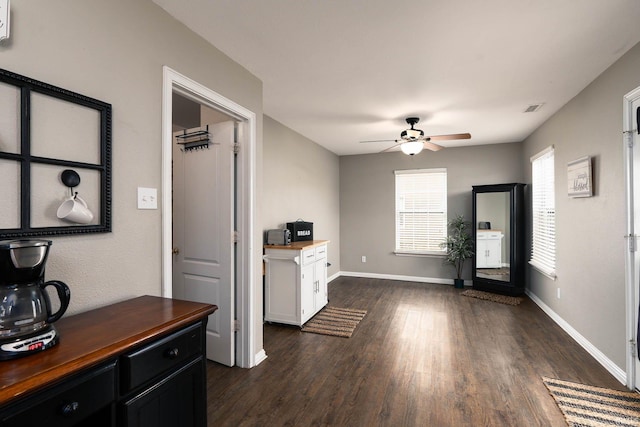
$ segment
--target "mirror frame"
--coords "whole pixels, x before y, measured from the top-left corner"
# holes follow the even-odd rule
[[[0,82],[17,87],[20,91],[19,132],[19,153],[0,151],[0,160],[5,160],[19,162],[20,166],[19,188],[20,198],[19,227],[0,229],[0,239],[12,238],[111,232],[111,147],[112,109],[110,104],[2,69],[0,69]],[[31,223],[31,165],[50,165],[68,169],[97,171],[100,175],[100,205],[95,211],[99,216],[99,223],[87,225],[70,225],[42,227],[33,227]],[[88,163],[58,158],[31,156],[31,93],[42,94],[60,100],[95,110],[100,114],[99,134],[96,139],[86,143],[96,144],[100,159],[98,163]]]
[[[510,183],[506,184],[498,184],[473,186],[472,215],[473,250],[472,263],[472,277],[474,289],[503,293],[511,295],[520,295],[524,293],[525,283],[525,269],[524,212],[524,192],[525,184],[517,183]],[[495,280],[477,276],[477,269],[476,260],[478,220],[477,215],[477,196],[481,194],[492,193],[509,193],[509,199],[508,213],[510,217],[510,245],[509,249],[510,281]]]

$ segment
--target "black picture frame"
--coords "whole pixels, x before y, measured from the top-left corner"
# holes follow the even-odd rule
[[[0,145],[0,161],[7,165],[16,165],[19,171],[18,188],[4,191],[0,188],[0,194],[19,193],[18,211],[16,227],[0,228],[0,239],[111,232],[111,200],[112,194],[111,167],[112,109],[111,104],[2,69],[0,69],[0,83],[15,87],[19,94],[16,131],[17,139],[15,150],[3,151]],[[56,146],[47,147],[46,152],[54,150],[54,156],[39,156],[32,152],[32,125],[38,125],[38,117],[32,117],[32,99],[40,94],[56,102],[69,103],[70,111],[77,107],[82,111],[88,111],[92,114],[97,113],[98,130],[94,141],[91,137],[86,143],[95,145],[88,148],[95,151],[97,161],[93,162],[69,158],[60,158],[55,155]],[[72,169],[79,173],[94,177],[98,184],[100,195],[93,195],[99,205],[92,208],[95,219],[91,224],[72,224],[57,220],[54,215],[52,221],[57,221],[61,225],[49,226],[42,226],[33,223],[32,190],[43,183],[32,182],[32,172],[33,168],[54,168],[52,173],[58,173],[57,181],[63,190],[65,189],[60,177],[62,170]],[[0,203],[17,203],[10,200],[0,200]],[[67,129],[71,134],[75,129]],[[10,185],[5,182],[0,185]]]

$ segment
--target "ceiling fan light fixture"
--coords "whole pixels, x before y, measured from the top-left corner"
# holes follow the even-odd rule
[[[401,148],[402,152],[408,155],[412,156],[421,152],[423,148],[424,145],[422,141],[419,141],[416,140],[407,142],[401,144]]]
[[[408,130],[404,130],[401,134],[401,138],[407,140],[415,140],[424,136],[424,132],[422,130],[416,129],[406,129]]]

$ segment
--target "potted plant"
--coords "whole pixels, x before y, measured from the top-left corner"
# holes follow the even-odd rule
[[[461,277],[465,260],[469,258],[473,255],[473,241],[469,231],[470,223],[465,220],[463,215],[459,215],[448,221],[448,226],[449,232],[444,242],[440,246],[446,249],[445,262],[454,266],[457,277],[454,281],[455,288],[464,288],[464,281]]]

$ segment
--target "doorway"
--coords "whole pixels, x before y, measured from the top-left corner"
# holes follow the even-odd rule
[[[175,94],[222,113],[238,123],[238,137],[243,143],[237,155],[236,168],[237,191],[235,201],[237,222],[235,226],[237,238],[236,249],[236,261],[234,266],[235,286],[230,290],[235,297],[234,311],[235,345],[235,365],[249,369],[266,358],[261,341],[261,312],[256,310],[256,284],[261,284],[260,275],[260,253],[255,252],[261,248],[261,236],[254,233],[258,228],[255,214],[256,162],[256,114],[245,108],[171,69],[165,66],[163,70],[162,129],[162,296],[173,297],[173,242],[172,233],[173,225],[172,202],[172,159],[173,129],[172,124],[173,98]]]
[[[625,164],[625,188],[627,219],[626,236],[627,244],[625,261],[626,271],[626,284],[625,288],[626,302],[626,332],[628,347],[626,354],[626,363],[627,387],[632,390],[640,388],[640,360],[638,356],[638,333],[640,329],[639,311],[640,307],[640,251],[638,247],[638,230],[640,226],[640,105],[640,87],[625,95],[623,106],[623,145]]]
[[[235,307],[235,272],[236,258],[233,234],[236,222],[234,201],[236,192],[234,147],[237,142],[237,123],[229,117],[207,107],[187,100],[174,92],[174,138],[172,158],[173,170],[172,174],[173,260],[172,291],[175,298],[212,304],[219,308],[209,318],[206,327],[206,355],[208,359],[228,366],[235,366],[235,338],[234,333]],[[186,128],[178,124],[180,100],[197,105],[199,126]]]

